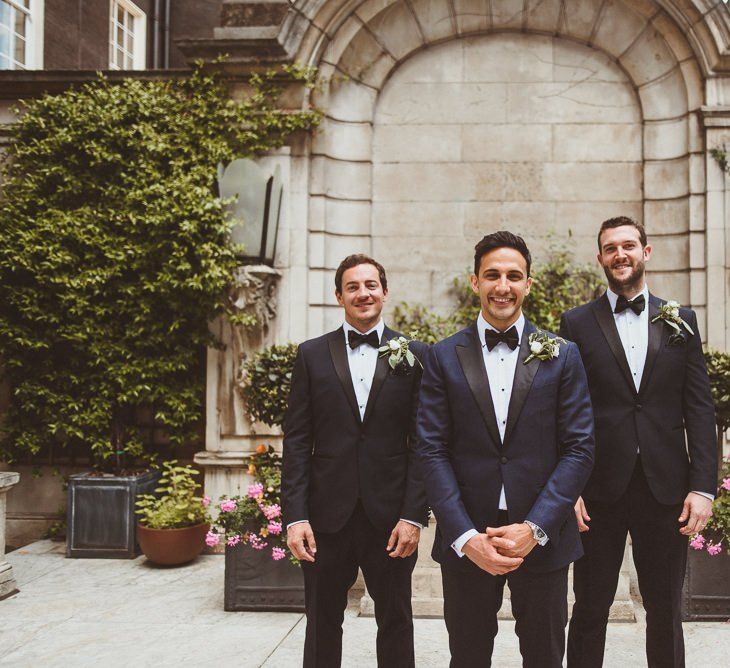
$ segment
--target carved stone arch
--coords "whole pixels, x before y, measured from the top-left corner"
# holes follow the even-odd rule
[[[705,80],[693,48],[668,12],[657,2],[646,1],[628,4],[619,0],[582,0],[571,4],[569,13],[562,0],[395,0],[368,0],[320,5],[309,32],[300,45],[310,53],[306,61],[318,65],[322,81],[313,101],[326,112],[325,121],[312,142],[310,192],[310,246],[325,278],[339,259],[352,249],[372,250],[371,217],[372,181],[372,134],[374,113],[382,88],[400,65],[420,51],[454,39],[506,32],[551,35],[579,43],[607,54],[624,72],[635,88],[643,118],[643,218],[648,228],[668,250],[657,255],[666,259],[660,286],[702,310],[706,303],[705,250],[705,160],[700,115],[705,99]],[[316,303],[328,303],[328,281],[323,280],[324,293],[313,297]]]

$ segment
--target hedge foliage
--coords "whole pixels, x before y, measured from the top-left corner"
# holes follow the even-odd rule
[[[216,164],[280,146],[289,134],[315,126],[320,114],[310,111],[283,113],[277,109],[277,72],[252,76],[252,95],[241,103],[232,102],[220,77],[197,68],[189,77],[174,81],[125,80],[115,84],[102,77],[75,90],[22,103],[3,165],[0,221],[0,359],[12,392],[10,411],[5,417],[0,460],[79,443],[89,448],[97,460],[120,465],[123,454],[144,455],[142,442],[130,419],[136,406],[152,404],[173,445],[187,439],[202,410],[203,386],[202,353],[205,346],[216,345],[207,323],[225,309],[225,292],[238,262],[217,192]],[[288,74],[309,84],[312,72],[291,69]]]

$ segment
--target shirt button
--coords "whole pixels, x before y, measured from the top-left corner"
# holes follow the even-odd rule
[[[502,456],[500,461],[501,461],[502,464],[506,464],[508,461],[507,457]]]

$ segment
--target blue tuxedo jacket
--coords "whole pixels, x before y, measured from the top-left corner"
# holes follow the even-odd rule
[[[537,328],[526,320],[513,384],[504,442],[500,438],[476,323],[432,347],[427,355],[419,398],[416,450],[429,502],[438,522],[432,557],[445,568],[475,568],[466,556],[460,559],[450,545],[469,528],[484,532],[487,526],[497,527],[500,488],[504,485],[510,524],[530,520],[542,528],[550,538],[546,546],[533,548],[522,567],[539,573],[561,568],[583,555],[573,507],[589,477],[593,465],[594,443],[593,417],[585,371],[576,346],[571,342],[561,345],[559,356],[553,360],[524,362],[529,354],[528,336]]]

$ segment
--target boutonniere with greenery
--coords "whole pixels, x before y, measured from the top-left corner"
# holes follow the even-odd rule
[[[679,340],[684,341],[682,334],[682,326],[690,335],[694,335],[692,328],[679,315],[680,304],[676,301],[670,300],[661,306],[657,315],[652,319],[652,323],[658,320],[662,320],[675,330],[670,339],[670,343],[675,342]]]
[[[546,332],[538,330],[530,334],[528,340],[530,351],[530,355],[525,359],[524,364],[527,364],[534,359],[538,359],[542,361],[548,361],[557,358],[560,352],[560,345],[567,342],[559,337],[551,337]]]
[[[413,368],[417,362],[422,368],[420,360],[415,356],[409,348],[410,340],[400,336],[389,340],[385,345],[381,346],[378,350],[380,357],[388,356],[388,362],[392,372],[406,372]]]

